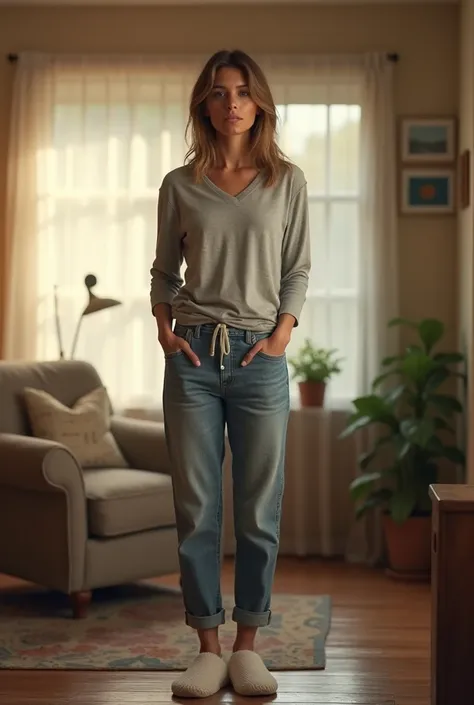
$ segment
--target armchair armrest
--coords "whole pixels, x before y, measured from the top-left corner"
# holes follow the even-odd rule
[[[55,442],[39,438],[14,434],[0,434],[0,485],[6,485],[20,489],[26,489],[36,491],[49,492],[59,489],[75,491],[85,497],[82,471],[72,453],[64,446]]]
[[[0,485],[5,489],[0,494],[0,570],[68,592],[80,590],[84,581],[85,555],[87,536],[87,509],[82,469],[71,452],[61,444],[38,438],[13,434],[0,434]]]
[[[111,430],[115,438],[131,467],[138,469],[171,474],[171,464],[166,443],[164,427],[164,423],[146,420],[140,420],[114,415],[111,420]]]

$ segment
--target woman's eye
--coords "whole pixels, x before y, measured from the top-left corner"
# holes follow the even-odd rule
[[[220,98],[224,96],[224,92],[222,91],[217,91],[213,93],[213,96],[217,98]]]
[[[241,90],[240,95],[244,97],[248,97],[249,96],[249,92],[247,91],[242,91]]]

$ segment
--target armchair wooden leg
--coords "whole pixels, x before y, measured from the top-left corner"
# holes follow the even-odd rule
[[[90,604],[92,597],[92,591],[83,591],[81,592],[77,592],[71,593],[70,598],[73,614],[74,619],[80,619],[86,617],[88,608]]]

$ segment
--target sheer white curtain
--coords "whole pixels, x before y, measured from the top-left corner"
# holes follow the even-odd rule
[[[12,277],[6,336],[9,359],[49,359],[58,357],[52,291],[58,286],[64,349],[68,357],[76,321],[86,301],[85,274],[97,275],[96,294],[121,299],[123,305],[84,319],[76,355],[95,364],[116,407],[160,408],[164,366],[149,306],[149,270],[155,249],[157,192],[165,172],[182,164],[186,148],[184,136],[191,86],[206,57],[62,57],[29,54],[20,56],[15,83],[9,166],[8,226],[12,244]],[[257,56],[269,79],[280,117],[279,139],[286,154],[305,170],[308,182],[313,267],[303,315],[288,352],[291,357],[307,336],[320,346],[337,348],[344,359],[343,371],[329,386],[325,410],[298,410],[296,387],[288,440],[286,509],[281,541],[288,552],[363,555],[372,550],[376,534],[371,528],[368,542],[363,524],[354,532],[347,486],[356,472],[356,447],[352,440],[338,441],[351,398],[367,392],[383,356],[397,350],[396,333],[387,331],[386,321],[398,312],[394,114],[392,102],[392,65],[383,55],[357,56]]]
[[[7,333],[7,357],[13,359],[55,359],[59,354],[54,321],[54,285],[58,287],[59,309],[65,355],[69,356],[76,322],[86,302],[85,276],[90,272],[98,278],[95,294],[120,299],[123,305],[84,318],[75,357],[90,360],[99,371],[116,407],[141,399],[144,404],[161,399],[163,365],[149,303],[150,270],[156,239],[156,209],[158,188],[166,172],[183,162],[185,150],[184,136],[188,104],[195,68],[170,59],[161,62],[155,60],[21,55],[16,77],[10,157],[10,194],[9,207],[13,252],[13,274],[9,301]]]

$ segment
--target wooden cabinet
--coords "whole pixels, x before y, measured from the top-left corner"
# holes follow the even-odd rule
[[[432,606],[431,705],[468,705],[474,702],[474,485],[447,485],[435,484],[429,489],[433,508],[432,533]]]

